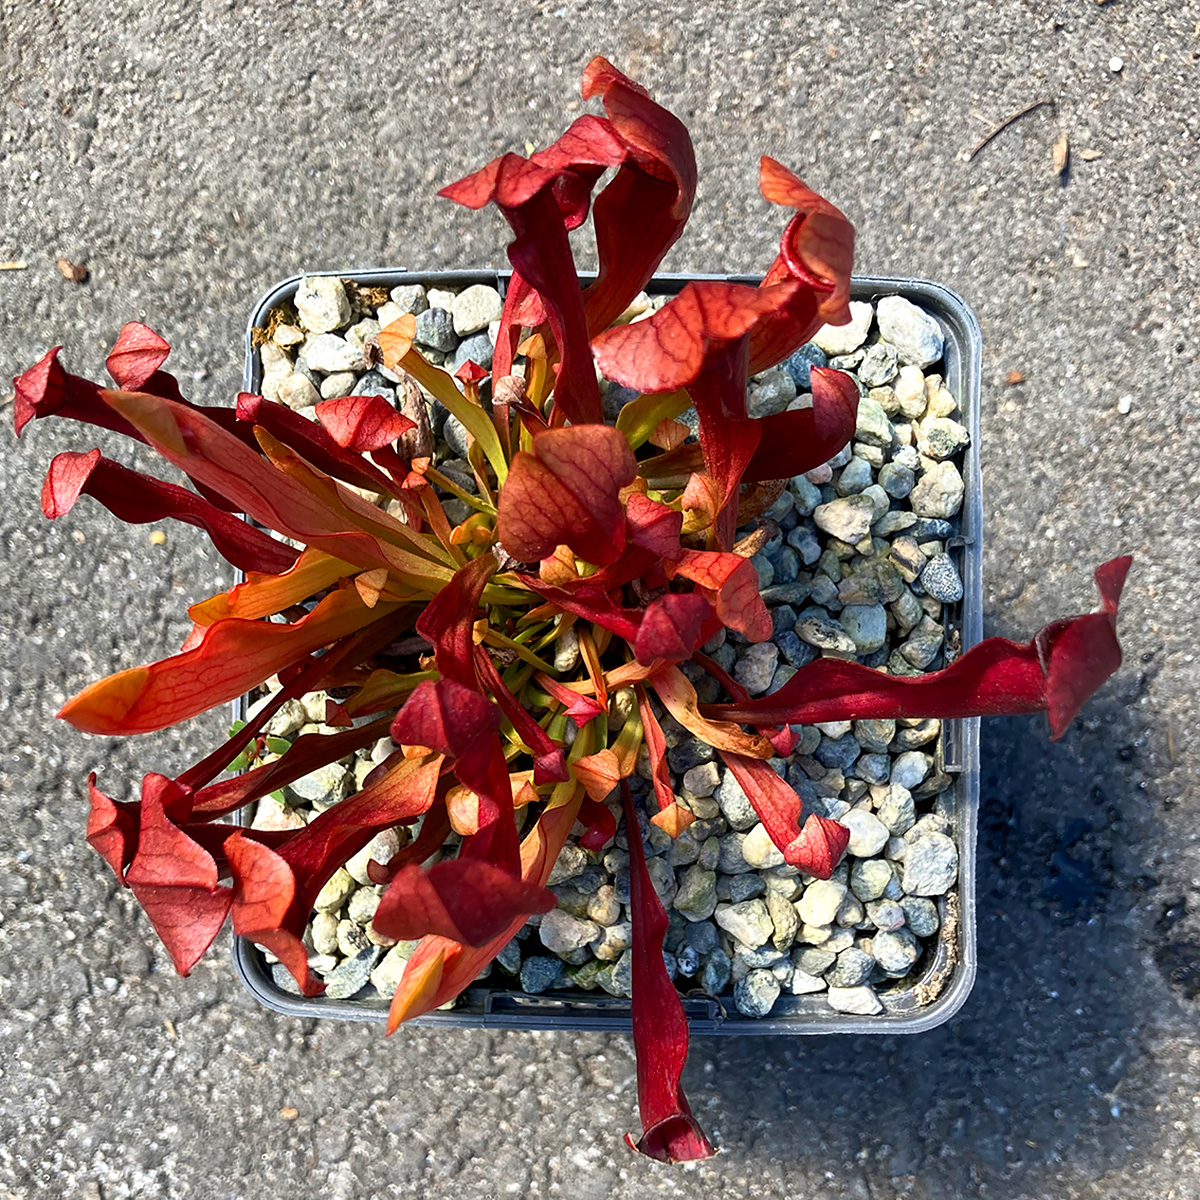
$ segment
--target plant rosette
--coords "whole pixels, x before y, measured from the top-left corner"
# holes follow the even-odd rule
[[[673,792],[697,820],[675,840],[640,816],[653,884],[670,917],[664,948],[694,1029],[924,1029],[947,1019],[969,993],[972,913],[959,885],[959,861],[970,852],[974,800],[958,748],[944,745],[940,722],[920,719],[797,726],[797,747],[771,764],[821,813],[851,826],[847,855],[828,882],[808,879],[782,860],[733,774],[651,698],[665,737]],[[749,380],[747,407],[753,417],[809,405],[810,367],[832,364],[854,377],[862,393],[854,441],[822,467],[788,482],[770,508],[736,533],[743,550],[770,534],[752,559],[773,625],[770,643],[720,635],[705,650],[753,695],[772,692],[820,653],[843,655],[899,675],[934,669],[979,638],[967,608],[956,543],[980,538],[970,493],[973,407],[959,413],[955,389],[974,394],[977,372],[971,315],[936,285],[908,283],[906,292],[939,311],[948,330],[878,281],[854,280],[852,293],[879,299],[854,302],[852,325],[825,327],[786,361]],[[619,1028],[628,1018],[632,960],[628,849],[619,813],[615,838],[596,850],[580,845],[586,829],[575,826],[548,880],[558,911],[532,917],[472,988],[447,1007],[520,1026]],[[312,408],[321,390],[377,391],[394,403],[398,378],[361,363],[341,379],[309,368],[304,355],[305,322],[295,302],[319,294],[345,318],[337,332],[350,341],[369,337],[396,315],[443,310],[424,329],[462,329],[421,350],[460,364],[472,354],[489,367],[493,345],[476,326],[501,309],[505,280],[493,273],[452,272],[433,276],[380,270],[291,280],[268,292],[252,317],[246,387],[263,388],[264,361],[272,366],[271,388]],[[253,995],[283,1012],[381,1017],[416,942],[386,939],[371,921],[382,893],[366,870],[371,857],[384,864],[399,848],[402,830],[388,830],[329,882],[304,932],[311,968],[326,981],[324,1000],[293,1000],[299,989],[284,966],[241,949],[238,965]],[[265,829],[297,828],[349,794],[396,746],[388,737],[258,803],[252,825]],[[477,488],[466,455],[472,439],[427,395],[436,464],[463,489]],[[293,700],[268,723],[268,760],[302,732],[322,732],[324,693]],[[871,553],[849,555],[836,537],[861,495],[873,497]],[[646,320],[687,282],[657,277],[617,321]],[[683,666],[707,701],[724,697],[720,682],[689,662]],[[599,381],[607,417],[614,420],[629,397],[615,382]],[[578,666],[578,646],[569,634],[556,655],[556,672]],[[648,756],[642,755],[630,783],[637,799],[652,786]],[[443,490],[442,502],[455,522],[470,515],[466,505]],[[608,720],[613,734],[635,695],[626,690]],[[904,869],[908,845],[932,832],[937,836]],[[876,310],[903,351],[880,333]],[[270,702],[266,689],[248,708]]]
[[[493,203],[512,227],[512,276],[503,299],[470,290],[424,309],[312,279],[296,296],[297,323],[279,322],[262,345],[263,394],[241,393],[234,409],[190,404],[163,368],[168,343],[143,324],[126,325],[106,362],[115,389],[67,374],[53,350],[15,380],[15,426],[52,414],[93,423],[146,443],[186,476],[195,490],[131,471],[94,451],[58,454],[42,489],[45,515],[61,517],[86,493],[131,523],[177,518],[203,528],[245,581],[189,608],[194,629],[177,655],[91,684],[59,713],[88,734],[152,733],[265,685],[270,693],[220,747],[176,778],[146,774],[138,801],[112,799],[90,777],[88,839],[139,901],[181,973],[191,969],[225,923],[269,952],[308,997],[329,986],[314,966],[316,921],[357,868],[378,891],[357,902],[398,966],[387,1028],[443,1006],[466,989],[531,921],[569,938],[571,921],[602,924],[549,886],[573,828],[582,851],[614,854],[613,904],[628,890],[627,962],[642,1134],[628,1144],[664,1162],[704,1158],[713,1152],[679,1085],[688,1047],[677,931],[659,893],[670,891],[666,856],[690,844],[711,861],[711,793],[673,778],[680,746],[736,783],[779,885],[712,913],[741,953],[737,987],[769,997],[775,969],[809,931],[858,913],[875,924],[873,968],[847,991],[869,987],[894,910],[868,912],[843,861],[851,839],[882,823],[875,788],[900,782],[891,743],[923,723],[991,713],[1047,712],[1056,737],[1121,661],[1114,625],[1128,558],[1097,568],[1100,611],[1052,623],[1026,643],[989,638],[936,670],[913,674],[914,639],[935,657],[937,587],[951,585],[936,528],[911,538],[920,589],[908,629],[882,599],[898,544],[878,534],[909,456],[892,454],[867,483],[888,406],[834,364],[808,367],[808,402],[763,402],[763,375],[833,329],[850,336],[867,315],[849,303],[854,230],[843,215],[775,161],[762,159],[759,189],[790,218],[760,286],[703,279],[624,321],[687,222],[697,185],[694,153],[683,125],[602,58],[586,68],[582,96],[601,99],[606,116],[580,116],[555,144],[526,158],[507,153],[440,194],[473,210]],[[802,647],[781,677],[768,571],[812,551],[783,535],[798,494],[827,540],[809,592],[791,630]],[[371,749],[380,761],[352,772],[345,796],[311,818],[245,826],[225,818]],[[954,409],[932,415],[924,377],[922,415],[906,421],[917,457],[911,494],[953,494]],[[916,364],[880,304],[877,340],[852,364],[862,382]],[[582,287],[568,241],[591,212],[599,262],[595,280]],[[936,803],[904,854],[902,876],[943,838]],[[267,729],[294,702],[308,718],[285,749]],[[873,663],[880,609],[905,640]],[[868,728],[883,749],[851,757],[849,739]],[[357,945],[339,919],[333,939]],[[916,338],[922,314],[903,313]]]

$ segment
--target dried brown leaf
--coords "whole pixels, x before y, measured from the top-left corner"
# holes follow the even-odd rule
[[[56,261],[56,266],[63,278],[70,282],[78,284],[84,283],[88,276],[88,268],[86,264],[80,263],[73,263],[68,259],[60,257]]]
[[[1056,176],[1061,176],[1066,169],[1069,161],[1070,153],[1068,137],[1064,131],[1055,143],[1052,151],[1054,171]]]
[[[1079,151],[1079,157],[1084,161],[1091,162],[1099,159],[1103,157],[1103,152],[1099,150],[1090,148]]]

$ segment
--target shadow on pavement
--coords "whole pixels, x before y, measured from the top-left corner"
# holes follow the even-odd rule
[[[962,1012],[936,1031],[917,1036],[696,1039],[692,1046],[693,1098],[732,1155],[822,1167],[834,1177],[858,1176],[870,1196],[893,1193],[906,1176],[918,1195],[959,1197],[985,1186],[990,1197],[1016,1197],[1054,1172],[1094,1179],[1146,1142],[1148,1129],[1122,1102],[1120,1087],[1135,1055],[1143,987],[1139,940],[1154,926],[1145,895],[1154,882],[1140,867],[1152,857],[1156,822],[1135,771],[1141,730],[1132,703],[1142,686],[1135,669],[1094,700],[1063,743],[1050,743],[1044,719],[1005,718],[985,721],[978,875],[979,975]]]

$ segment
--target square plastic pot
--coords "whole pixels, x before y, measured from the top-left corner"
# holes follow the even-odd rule
[[[927,957],[921,976],[900,987],[878,991],[886,1011],[876,1016],[845,1015],[831,1010],[821,995],[782,996],[766,1018],[745,1018],[734,1009],[730,998],[683,997],[692,1034],[787,1035],[843,1033],[888,1034],[924,1032],[945,1022],[964,1005],[976,975],[975,855],[979,798],[979,719],[945,721],[936,765],[955,779],[955,838],[961,858],[956,890],[939,900],[941,924],[935,952]],[[965,588],[962,601],[945,609],[946,643],[967,650],[982,638],[982,498],[979,462],[981,338],[975,314],[957,294],[936,283],[912,278],[854,277],[851,298],[870,301],[892,293],[909,299],[937,319],[945,338],[942,372],[972,439],[961,468],[966,487],[958,536],[947,541],[947,552],[955,559]],[[465,990],[453,1010],[433,1012],[414,1022],[428,1026],[629,1032],[630,1001],[603,993],[560,991],[530,996],[512,988],[474,986]],[[234,959],[239,976],[250,993],[266,1007],[289,1015],[384,1022],[388,1005],[384,997],[338,1000],[291,995],[276,984],[259,947],[236,937]],[[476,271],[414,272],[398,268],[313,273],[333,275],[367,286],[390,288],[403,284],[467,286],[484,282],[504,293],[509,272]],[[256,305],[247,324],[244,389],[258,392],[263,368],[251,337],[255,329],[265,327],[270,309],[294,297],[302,277],[297,276],[275,285]],[[714,276],[658,276],[646,289],[655,294],[678,292],[689,279]],[[757,284],[757,276],[727,276],[734,281]],[[235,703],[235,716],[243,716],[246,699]]]

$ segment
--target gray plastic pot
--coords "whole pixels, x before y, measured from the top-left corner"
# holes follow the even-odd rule
[[[742,1017],[729,1002],[705,996],[684,996],[683,1005],[694,1034],[887,1034],[923,1032],[944,1023],[964,1005],[976,975],[975,854],[979,797],[979,719],[946,721],[940,743],[941,769],[956,778],[955,837],[961,858],[957,890],[939,901],[941,924],[938,943],[919,979],[907,981],[906,986],[878,991],[886,1011],[873,1017],[834,1013],[820,995],[780,997],[769,1017]],[[861,276],[853,279],[851,299],[870,300],[890,294],[902,295],[935,317],[945,334],[944,376],[972,438],[962,468],[966,488],[958,535],[946,543],[963,579],[964,599],[945,610],[946,641],[967,650],[982,638],[982,497],[979,458],[981,338],[975,314],[957,294],[936,283],[910,278]],[[431,1013],[416,1020],[421,1025],[547,1030],[629,1031],[631,1018],[629,1000],[585,991],[527,995],[515,989],[468,987],[453,1010]],[[277,986],[258,946],[236,937],[234,959],[239,976],[250,993],[266,1007],[288,1015],[384,1022],[388,1005],[382,997],[344,1000],[298,997]],[[390,288],[403,284],[466,285],[484,282],[504,292],[510,273],[486,271],[411,272],[400,268],[311,273],[334,275],[367,286]],[[301,276],[276,284],[255,306],[247,326],[244,389],[256,393],[261,383],[261,363],[251,333],[265,326],[270,309],[294,298]],[[679,291],[689,279],[714,276],[659,276],[646,289],[658,293]],[[756,276],[722,276],[736,282],[759,283]],[[244,715],[244,700],[235,703],[235,716]]]

